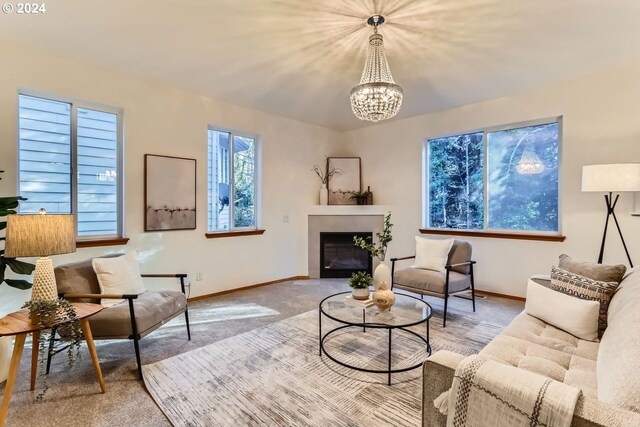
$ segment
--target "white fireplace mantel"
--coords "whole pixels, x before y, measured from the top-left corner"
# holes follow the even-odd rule
[[[391,209],[391,207],[386,205],[313,205],[308,211],[308,216],[333,215],[386,215]]]

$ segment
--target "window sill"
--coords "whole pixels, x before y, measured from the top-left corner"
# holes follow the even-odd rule
[[[263,229],[257,229],[255,230],[247,230],[235,231],[215,232],[211,232],[205,233],[206,238],[210,239],[215,238],[237,237],[241,236],[260,235],[264,234],[265,230]]]
[[[515,233],[495,232],[460,230],[430,229],[419,229],[421,234],[444,235],[463,236],[506,239],[525,240],[557,242],[563,242],[566,238],[566,236],[560,235],[545,235],[537,234]]]
[[[76,241],[76,247],[79,248],[95,247],[106,246],[112,246],[125,245],[129,242],[129,238],[110,238],[108,239],[86,240]]]

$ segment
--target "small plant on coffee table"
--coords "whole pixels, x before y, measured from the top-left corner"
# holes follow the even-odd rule
[[[348,278],[348,283],[351,288],[356,289],[363,289],[367,288],[371,285],[373,280],[372,276],[367,273],[363,271],[358,271],[353,273],[349,279]]]

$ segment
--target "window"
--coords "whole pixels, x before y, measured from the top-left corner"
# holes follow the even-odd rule
[[[425,222],[428,228],[444,229],[539,232],[556,234],[559,230],[558,182],[560,123],[559,119],[542,121],[491,129],[470,133],[431,139],[426,142],[426,193]]]
[[[257,176],[256,145],[256,136],[209,128],[208,137],[208,230],[214,232],[218,231],[249,230],[257,228],[256,201]]]
[[[83,239],[121,237],[123,233],[122,220],[121,168],[120,155],[122,147],[122,113],[116,109],[97,107],[81,102],[47,98],[21,93],[19,97],[19,194],[29,200],[20,204],[20,213],[37,213],[42,207],[49,213],[72,213],[76,215],[77,235]]]

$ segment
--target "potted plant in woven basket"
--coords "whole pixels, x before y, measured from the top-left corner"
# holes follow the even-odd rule
[[[367,273],[362,271],[358,271],[353,273],[351,277],[348,279],[348,283],[352,290],[352,297],[357,300],[367,300],[369,297],[369,287],[372,283],[373,279],[372,276]]]

